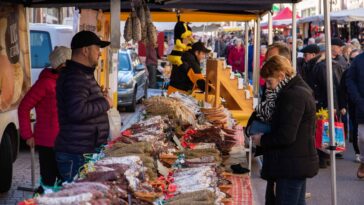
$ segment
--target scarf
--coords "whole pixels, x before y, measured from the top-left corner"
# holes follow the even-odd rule
[[[264,122],[268,123],[272,120],[272,116],[274,112],[276,99],[277,99],[278,94],[284,86],[288,84],[288,82],[293,78],[291,77],[287,77],[286,75],[286,78],[280,82],[276,88],[274,89],[266,89],[264,94],[265,96],[265,100],[257,105],[256,109],[255,107],[256,115],[257,117]]]

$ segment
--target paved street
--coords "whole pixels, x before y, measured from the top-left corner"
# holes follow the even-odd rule
[[[31,187],[31,162],[30,151],[28,150],[22,150],[19,154],[17,159],[13,165],[13,179],[12,186],[10,191],[6,193],[0,194],[0,204],[3,205],[11,205],[15,204],[23,199],[24,199],[28,198],[32,196],[32,193],[18,190],[16,189],[20,186],[27,187]],[[39,171],[38,156],[36,156],[36,174],[34,175],[38,178],[36,178],[36,182],[38,182],[39,178]]]
[[[364,205],[364,180],[359,180],[356,176],[356,172],[359,164],[354,162],[354,154],[351,142],[348,146],[348,150],[344,154],[344,159],[337,159],[337,175],[338,205]],[[307,199],[307,205],[331,205],[331,182],[330,167],[327,168],[319,170],[319,174],[312,179],[308,179],[307,184],[307,192],[312,193],[312,198]],[[260,179],[258,173],[259,173],[257,163],[255,163],[253,168],[252,179],[253,188],[255,196],[256,205],[260,205],[264,204],[265,189],[266,183],[264,180]]]

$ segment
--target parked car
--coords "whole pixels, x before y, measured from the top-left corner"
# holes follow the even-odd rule
[[[129,111],[134,112],[136,107],[137,102],[143,98],[147,98],[148,92],[148,73],[146,67],[141,63],[137,53],[132,50],[120,50],[119,53],[118,83],[118,106],[126,106]]]

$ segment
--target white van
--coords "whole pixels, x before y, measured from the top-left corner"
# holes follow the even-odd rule
[[[49,59],[49,55],[55,46],[63,46],[70,47],[71,41],[75,33],[74,32],[72,26],[67,25],[47,24],[33,23],[29,23],[30,33],[30,41],[31,63],[31,84],[33,85],[38,78],[41,71],[46,67],[50,67]]]

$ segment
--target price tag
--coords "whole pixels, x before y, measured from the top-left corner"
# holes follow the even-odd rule
[[[174,135],[173,138],[174,141],[177,145],[178,149],[183,150],[184,150],[184,148],[181,144],[180,140],[178,139],[176,135]]]
[[[168,178],[169,169],[162,164],[158,159],[157,162],[157,166],[158,172],[166,178],[167,176]]]

